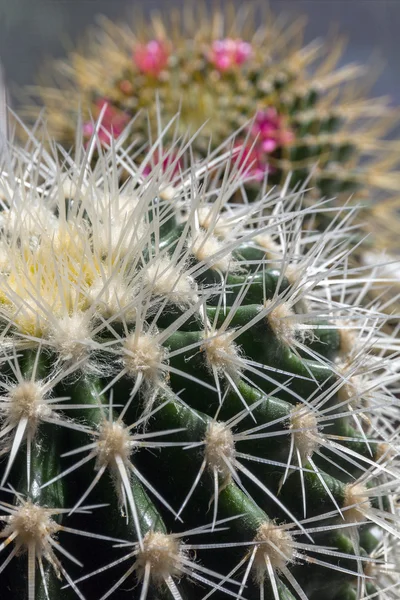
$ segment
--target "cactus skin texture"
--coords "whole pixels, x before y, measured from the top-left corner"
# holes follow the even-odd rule
[[[160,163],[145,175],[118,142],[106,150],[96,132],[88,143],[77,144],[75,157],[54,147],[41,130],[36,139],[28,130],[24,149],[12,145],[3,155],[1,170],[1,260],[0,315],[2,323],[1,401],[0,576],[2,598],[37,600],[126,598],[132,600],[199,600],[211,597],[268,600],[355,600],[363,598],[398,599],[396,552],[399,536],[397,502],[398,483],[397,439],[398,341],[382,331],[386,319],[377,302],[367,308],[358,306],[367,286],[364,271],[348,269],[348,245],[352,230],[348,212],[323,233],[303,229],[303,220],[325,207],[303,208],[303,193],[268,195],[252,205],[231,202],[243,184],[243,171],[236,160],[211,157],[176,171],[186,146],[175,144],[166,169]],[[149,162],[162,148],[163,135],[143,160]],[[122,169],[130,175],[121,187],[119,174]]]

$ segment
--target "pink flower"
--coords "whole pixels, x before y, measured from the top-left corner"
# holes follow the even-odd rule
[[[241,144],[237,145],[239,155],[238,158],[238,166],[240,167],[245,166],[244,171],[245,175],[249,176],[254,180],[259,182],[263,180],[265,175],[269,172],[274,170],[268,165],[265,154],[261,152],[257,147],[250,144],[244,146]]]
[[[96,101],[95,106],[95,116],[98,118],[104,106],[106,105],[98,132],[99,140],[103,143],[109,143],[111,137],[118,138],[131,118],[126,114],[110,104],[106,99],[101,99]],[[83,135],[87,138],[92,136],[96,127],[96,123],[90,121],[83,123]]]
[[[138,69],[143,73],[157,77],[162,70],[167,66],[169,55],[168,48],[164,42],[156,40],[152,40],[145,44],[141,44],[137,45],[133,52],[133,60]]]
[[[211,51],[209,54],[209,61],[220,71],[225,71],[235,66],[239,66],[248,60],[252,53],[252,49],[250,44],[241,40],[235,40],[230,38],[226,38],[221,40],[217,40],[213,42]]]
[[[258,136],[257,146],[258,144],[264,152],[271,153],[279,146],[283,146],[293,141],[294,137],[293,132],[285,128],[282,118],[275,108],[271,107],[257,112],[255,121],[251,131],[251,133],[254,138]]]
[[[264,110],[258,111],[253,125],[250,132],[250,136],[239,160],[240,165],[246,164],[247,168],[247,174],[257,181],[261,181],[264,177],[266,173],[275,171],[273,167],[269,164],[269,157],[276,149],[292,142],[294,138],[294,133],[286,127],[281,116],[280,116],[275,108],[271,107]]]

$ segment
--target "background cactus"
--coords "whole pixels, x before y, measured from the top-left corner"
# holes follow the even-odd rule
[[[163,133],[137,167],[124,148],[128,130],[107,150],[95,130],[88,144],[78,142],[74,158],[40,132],[37,139],[27,131],[28,144],[3,151],[1,175],[1,265],[0,310],[2,323],[1,472],[1,598],[55,599],[68,597],[154,599],[256,598],[260,600],[398,598],[396,550],[399,539],[397,501],[398,342],[381,331],[387,319],[377,302],[361,309],[359,303],[373,279],[364,284],[365,272],[348,268],[351,213],[338,214],[324,233],[303,227],[303,220],[325,210],[324,203],[304,208],[302,192],[269,194],[253,205],[231,202],[242,187],[246,165],[213,156],[182,168],[187,149],[184,140],[171,148],[168,162],[145,168],[163,148]],[[130,176],[120,184],[121,170]]]
[[[192,148],[203,157],[210,144],[215,148],[233,132],[242,127],[258,112],[248,143],[255,176],[260,178],[268,172],[271,183],[284,181],[288,172],[293,171],[292,183],[304,180],[315,166],[313,178],[321,193],[330,196],[368,186],[398,191],[399,176],[389,171],[397,162],[394,145],[381,139],[397,119],[397,111],[390,109],[386,98],[366,99],[365,94],[369,84],[365,68],[352,64],[337,68],[344,46],[343,40],[302,46],[304,22],[274,17],[255,3],[241,8],[226,2],[222,10],[208,9],[203,5],[165,10],[163,14],[152,14],[151,20],[135,13],[132,30],[125,24],[116,25],[103,17],[79,49],[70,53],[68,61],[59,60],[43,69],[39,88],[31,90],[49,110],[49,124],[58,139],[69,145],[75,140],[76,115],[82,106],[86,120],[84,131],[90,137],[92,126],[90,116],[97,117],[104,103],[108,104],[101,135],[106,143],[111,134],[118,135],[126,122],[142,108],[151,113],[151,129],[156,130],[155,92],[159,96],[165,118],[172,117],[180,106],[182,131],[202,129]],[[148,123],[145,119],[137,119],[133,134],[147,138]],[[251,151],[250,146],[257,134],[259,138]]]

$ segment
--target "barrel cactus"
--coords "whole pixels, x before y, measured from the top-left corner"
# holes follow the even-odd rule
[[[268,193],[253,205],[232,201],[243,187],[244,169],[232,152],[177,168],[187,149],[184,142],[175,144],[166,168],[160,163],[147,172],[146,166],[163,147],[162,133],[137,166],[121,141],[104,148],[96,127],[88,146],[82,139],[74,154],[57,147],[41,130],[37,138],[27,130],[28,143],[22,148],[12,144],[1,153],[1,355],[0,572],[2,598],[36,600],[125,598],[132,600],[204,600],[208,597],[267,600],[359,600],[363,598],[398,599],[396,550],[399,538],[397,502],[398,477],[398,342],[383,331],[386,319],[377,300],[368,307],[359,305],[369,287],[383,284],[348,266],[352,213],[338,213],[324,234],[310,227],[313,211],[326,211],[323,201],[313,209],[303,206],[303,191]],[[121,185],[120,171],[130,174]]]
[[[196,153],[204,157],[210,145],[216,147],[240,127],[244,128],[242,142],[246,140],[246,152],[250,155],[255,179],[261,180],[268,172],[270,184],[284,181],[288,172],[292,172],[292,185],[312,174],[316,191],[331,197],[369,186],[398,191],[399,177],[392,170],[396,163],[393,145],[382,138],[397,119],[397,113],[384,98],[367,99],[366,92],[370,83],[365,67],[353,64],[337,67],[343,51],[343,40],[303,45],[304,21],[271,15],[260,3],[248,3],[244,6],[227,2],[222,7],[209,9],[201,3],[189,3],[183,8],[168,8],[147,18],[135,11],[132,29],[126,23],[117,25],[103,17],[77,50],[71,51],[67,60],[62,59],[44,67],[39,78],[39,86],[29,91],[49,110],[49,122],[55,136],[68,146],[75,140],[76,113],[84,110],[83,130],[88,139],[93,129],[93,118],[97,118],[103,106],[107,104],[100,136],[106,144],[112,136],[118,136],[131,117],[141,109],[150,114],[150,127],[156,131],[155,95],[159,97],[165,118],[172,117],[180,109],[182,131],[203,129],[192,146]],[[147,118],[138,118],[131,134],[147,139]],[[248,124],[257,112],[255,120]]]

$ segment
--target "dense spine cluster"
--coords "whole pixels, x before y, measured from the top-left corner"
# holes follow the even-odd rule
[[[123,139],[105,150],[97,126],[88,144],[78,141],[75,156],[28,132],[26,146],[3,151],[1,169],[1,283],[0,287],[1,353],[0,573],[1,597],[35,600],[126,598],[132,600],[204,600],[208,597],[267,600],[349,600],[398,598],[396,551],[398,544],[398,341],[384,330],[387,319],[378,303],[361,305],[369,286],[381,285],[379,280],[369,279],[367,269],[349,269],[352,210],[337,214],[323,234],[312,227],[313,212],[331,211],[322,201],[312,209],[303,206],[304,190],[267,194],[255,204],[236,203],[247,170],[231,152],[183,167],[184,142],[171,148],[168,164],[144,168],[163,147],[162,133],[138,167],[125,150]]]

